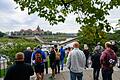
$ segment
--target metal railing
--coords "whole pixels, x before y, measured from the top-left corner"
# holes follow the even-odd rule
[[[8,59],[6,56],[0,55],[0,77],[4,77],[7,69],[8,67],[7,63],[8,63],[9,60]]]
[[[118,57],[117,66],[119,69],[120,67],[120,57]]]

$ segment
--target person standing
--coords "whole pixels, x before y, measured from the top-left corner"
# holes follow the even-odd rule
[[[111,46],[112,46],[110,42],[106,42],[105,45],[105,50],[103,51],[101,56],[100,59],[102,70],[102,74],[103,80],[112,80],[113,68],[117,62],[117,57],[115,53],[111,48]]]
[[[56,59],[56,55],[54,49],[54,47],[52,47],[50,53],[49,57],[50,61],[50,66],[52,70],[52,74],[51,78],[55,78],[55,66],[56,64],[55,63]]]
[[[73,48],[69,47],[68,46],[66,55],[68,58],[68,56],[72,49]]]
[[[37,50],[33,52],[32,57],[33,62],[34,60],[33,64],[34,62],[34,67],[37,78],[36,80],[43,80],[44,74],[44,66],[46,58],[45,55],[44,51],[41,50],[41,48],[37,48]]]
[[[95,46],[94,53],[91,57],[92,64],[93,72],[93,79],[95,80],[99,80],[99,74],[101,66],[100,61],[100,59],[101,53],[99,53],[99,49],[96,47]]]
[[[30,76],[34,75],[34,72],[32,66],[30,64],[24,63],[24,54],[22,52],[18,52],[15,56],[16,62],[15,60],[15,64],[8,68],[6,75],[4,79],[5,80],[30,80]]]
[[[55,65],[56,63],[55,68],[55,74],[60,73],[60,54],[57,48],[53,51],[55,51],[55,58],[56,56]]]
[[[100,54],[101,53],[102,53],[104,49],[102,48],[104,47],[102,47],[100,42],[98,42],[95,48],[97,48]]]
[[[65,49],[64,51],[63,46],[61,46],[60,51],[60,58],[61,66],[61,70],[63,70],[64,64],[65,53]]]
[[[26,62],[24,63],[28,63],[31,64],[31,61],[32,51],[30,47],[26,47],[28,48],[23,52],[25,57],[24,61]]]
[[[84,50],[83,51],[85,55],[86,59],[86,66],[85,64],[86,68],[88,68],[88,60],[90,53],[89,54],[89,49],[87,45],[88,44],[84,44]]]
[[[77,77],[77,80],[82,80],[83,75],[83,71],[85,67],[85,61],[86,59],[84,54],[83,51],[82,52],[79,48],[80,46],[78,42],[74,42],[73,46],[74,48],[70,53],[68,56],[67,61],[67,66],[70,71],[70,76],[71,80],[76,80]]]
[[[45,59],[45,64],[46,74],[48,74],[48,65],[49,53],[48,51],[45,51],[46,61]]]
[[[60,55],[59,51],[57,47],[58,47],[58,45],[54,45],[55,59],[56,57],[55,64],[55,74],[60,73]]]
[[[110,42],[112,43],[112,49],[116,54],[117,56],[118,49],[117,45],[115,41]]]

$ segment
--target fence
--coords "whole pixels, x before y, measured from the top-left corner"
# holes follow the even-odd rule
[[[118,57],[118,60],[117,65],[119,69],[120,67],[120,57]]]
[[[0,77],[4,77],[8,66],[7,64],[9,60],[7,60],[9,59],[5,56],[0,55]]]

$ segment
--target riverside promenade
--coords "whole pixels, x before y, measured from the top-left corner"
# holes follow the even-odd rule
[[[56,75],[56,79],[53,80],[70,80],[70,76],[69,71],[65,66],[64,70],[65,71],[63,71],[59,74]],[[93,71],[92,68],[87,68],[89,69],[85,69],[83,75],[83,80],[93,80],[92,71]],[[114,68],[113,79],[114,80],[120,80],[120,69],[118,68]],[[52,75],[48,74],[46,75],[45,76],[45,80],[51,80],[53,79],[48,78]],[[100,72],[100,75],[99,80],[102,80],[102,77]]]
[[[70,79],[69,71],[65,66],[64,69],[60,74],[57,74],[55,79],[54,80],[71,80]],[[84,73],[83,80],[93,80],[92,72],[92,68],[87,68],[89,69],[85,69],[83,75]],[[120,69],[116,67],[115,66],[113,76],[113,80],[120,80]],[[49,78],[51,75],[51,70],[49,67],[49,74],[45,74],[44,79],[45,80],[52,80],[54,79]],[[35,75],[33,76],[31,76],[31,80],[35,80]],[[100,72],[100,75],[99,80],[102,80],[102,77]],[[0,80],[3,80],[3,78],[0,78]]]

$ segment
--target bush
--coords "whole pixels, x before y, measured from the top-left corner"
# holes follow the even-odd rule
[[[10,60],[10,61],[14,61],[15,54],[18,52],[22,52],[27,48],[25,47],[29,47],[33,48],[37,46],[39,44],[34,40],[29,40],[25,39],[21,38],[23,39],[19,38],[15,39],[5,38],[1,38],[0,41],[0,43],[2,43],[0,51],[0,54],[5,54],[3,55],[9,56]]]

